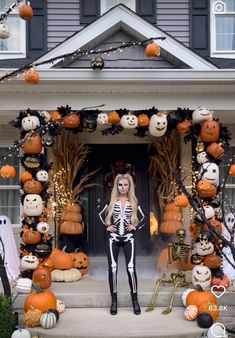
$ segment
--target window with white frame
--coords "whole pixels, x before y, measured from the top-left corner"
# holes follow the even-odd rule
[[[26,56],[26,25],[25,21],[19,17],[18,10],[19,6],[16,6],[12,12],[8,15],[6,19],[3,23],[9,27],[10,33],[10,37],[5,39],[0,39],[0,59],[18,58],[22,58]],[[0,14],[5,13],[7,9],[9,9],[13,2],[12,0],[0,0]]]
[[[20,216],[21,212],[20,193],[19,179],[20,167],[20,159],[14,153],[11,157],[7,156],[7,164],[14,166],[16,170],[16,177],[9,179],[2,178],[0,175],[0,215],[4,215],[9,217],[13,226],[19,226],[21,221]],[[3,158],[8,151],[11,144],[7,143],[4,141],[0,141],[0,158]],[[6,164],[1,163],[1,167]]]
[[[229,168],[228,164],[234,164],[235,162],[235,143],[231,143],[230,148],[226,151],[226,155],[224,155],[223,160],[220,166],[219,165],[220,174],[220,178],[221,190],[222,188],[224,183],[224,179],[226,182],[224,194],[224,202],[225,212],[230,212],[231,206],[235,211],[235,178],[229,175],[230,174],[227,175],[228,172]]]
[[[101,15],[108,11],[109,10],[113,7],[119,4],[123,4],[129,8],[134,11],[136,10],[135,1],[136,0],[101,0],[100,5],[101,3]]]
[[[210,28],[211,35],[211,56],[216,57],[220,57],[233,58],[235,55],[235,0],[211,0],[211,30]]]

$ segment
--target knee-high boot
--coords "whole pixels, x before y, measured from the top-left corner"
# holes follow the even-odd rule
[[[111,301],[112,301],[110,309],[110,314],[112,315],[116,315],[117,313],[117,293],[112,293],[111,296]]]
[[[134,314],[139,315],[141,312],[140,306],[138,302],[137,293],[131,293],[132,301],[133,310]]]

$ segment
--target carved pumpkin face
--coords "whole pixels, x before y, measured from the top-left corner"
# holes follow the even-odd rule
[[[156,137],[160,137],[164,135],[167,129],[167,117],[166,113],[162,113],[160,112],[156,114],[151,116],[149,126],[149,131],[151,135]]]
[[[49,224],[46,222],[39,222],[37,225],[37,231],[40,231],[38,232],[45,234],[43,233],[49,232]]]
[[[205,121],[201,124],[200,137],[203,142],[215,142],[218,140],[220,132],[220,127],[218,122],[214,120],[208,120],[206,121]]]
[[[33,270],[37,268],[39,264],[39,262],[38,258],[34,255],[25,255],[27,256],[23,256],[21,260],[21,267],[24,269],[31,269]]]
[[[219,168],[217,164],[209,162],[205,163],[203,163],[200,169],[199,175],[200,177],[200,179],[206,180],[215,185],[216,186],[220,185],[219,184]]]
[[[196,243],[195,247],[196,251],[196,255],[197,254],[201,256],[206,256],[213,253],[214,251],[214,246],[212,242],[200,241],[201,242]]]
[[[48,172],[45,170],[40,170],[36,173],[36,177],[38,181],[43,182],[47,182],[49,178]]]
[[[201,164],[208,162],[209,160],[207,153],[204,151],[198,153],[196,158],[198,163]]]
[[[40,121],[38,117],[37,116],[33,116],[29,115],[28,116],[23,118],[21,122],[21,127],[22,125],[23,130],[28,131],[36,129],[38,127],[40,127]]]
[[[211,281],[211,272],[209,268],[205,266],[197,265],[192,269],[192,283],[196,288],[197,284],[201,286],[203,290],[209,287],[210,287]]]
[[[23,207],[23,211],[26,216],[40,216],[43,210],[43,202],[41,196],[37,194],[27,194],[24,199]]]
[[[0,173],[1,177],[9,179],[15,177],[16,173],[16,171],[14,167],[9,165],[6,165],[2,167],[0,171]]]
[[[39,181],[32,179],[33,180],[29,180],[24,183],[24,185],[23,189],[25,193],[30,194],[40,194],[42,191],[42,185]]]
[[[203,107],[199,107],[193,112],[192,116],[193,122],[194,124],[199,123],[200,123],[205,120],[212,119],[213,117],[213,112],[210,112],[207,108]]]
[[[108,114],[104,112],[102,112],[98,114],[97,119],[97,123],[103,125],[107,124],[108,122]]]
[[[128,115],[123,115],[120,122],[121,126],[126,129],[133,129],[137,127],[138,125],[138,118],[134,115],[130,113],[126,114]]]
[[[73,259],[73,266],[78,269],[81,273],[83,275],[87,273],[88,272],[89,264],[89,260],[88,256],[84,253],[82,252],[78,252],[80,253],[75,253],[71,254]]]

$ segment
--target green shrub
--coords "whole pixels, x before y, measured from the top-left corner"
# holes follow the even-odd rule
[[[15,329],[16,324],[16,317],[12,309],[12,304],[11,297],[7,296],[3,294],[0,294],[0,337],[3,338],[10,338],[12,334]]]

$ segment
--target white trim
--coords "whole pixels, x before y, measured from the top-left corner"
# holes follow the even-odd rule
[[[124,6],[120,5],[111,10],[83,29],[38,59],[37,63],[54,57],[73,52],[82,48],[88,44],[93,42],[95,39],[100,38],[112,29],[121,27],[128,31],[138,39],[141,40],[156,37],[163,37],[167,39],[163,41],[157,39],[157,42],[161,48],[178,58],[192,69],[203,70],[217,69],[218,68],[176,40],[166,33],[146,21]],[[49,69],[62,60],[60,59],[51,64],[51,63],[39,66],[38,69]]]
[[[136,10],[136,5],[135,0],[119,0],[117,4],[116,5],[119,3],[119,4],[123,3],[126,7],[130,8],[131,10],[135,12]],[[108,11],[109,10],[111,9],[107,9],[107,0],[100,0],[100,11],[101,15],[102,15]],[[129,2],[129,4],[126,3]]]

